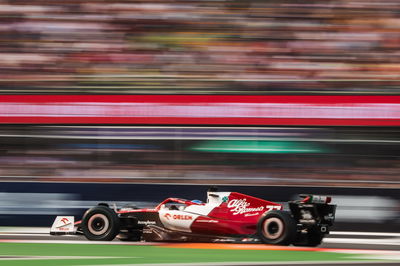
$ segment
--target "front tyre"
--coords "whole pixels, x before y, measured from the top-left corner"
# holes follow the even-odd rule
[[[101,241],[112,241],[119,232],[119,219],[116,213],[111,209],[105,206],[96,206],[86,211],[83,217],[82,222],[82,231],[86,238],[90,240]]]
[[[257,231],[258,235],[263,243],[267,244],[284,245],[290,245],[294,240],[296,236],[297,228],[296,222],[292,216],[288,212],[282,211],[269,211],[262,215],[258,222],[257,227]]]

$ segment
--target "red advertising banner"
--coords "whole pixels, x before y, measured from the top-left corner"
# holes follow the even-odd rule
[[[317,125],[340,126],[400,126],[400,96],[239,96],[209,95],[205,96],[193,95],[1,95],[0,100],[0,123],[7,124],[140,124],[163,125],[167,124],[204,125]]]

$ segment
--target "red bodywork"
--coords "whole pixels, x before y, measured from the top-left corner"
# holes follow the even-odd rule
[[[123,209],[116,211],[120,215],[127,215],[131,214],[137,217],[144,216],[144,220],[149,219],[149,215],[157,213],[163,226],[168,229],[171,229],[169,222],[169,217],[174,217],[183,221],[172,221],[182,225],[182,231],[189,232],[194,234],[226,236],[235,235],[250,235],[255,233],[258,220],[265,212],[272,210],[281,210],[283,205],[236,192],[224,193],[224,198],[218,199],[213,202],[202,203],[198,203],[188,200],[176,198],[168,198],[162,202],[153,209]],[[173,210],[165,209],[165,204],[175,204],[181,205],[181,210]],[[219,197],[218,193],[210,194],[209,197]],[[80,221],[75,224],[79,225]],[[180,231],[178,228],[174,230]]]
[[[133,216],[143,221],[157,221],[154,225],[167,230],[176,232],[189,233],[197,235],[218,236],[238,236],[251,235],[255,234],[258,221],[261,215],[270,210],[280,210],[284,207],[280,204],[236,192],[209,193],[207,203],[199,203],[184,199],[176,198],[168,198],[159,204],[155,208],[135,209],[120,209],[115,212],[121,217]],[[165,207],[168,204],[176,204],[180,206],[180,210],[171,210]],[[82,221],[79,221],[74,224],[79,227]],[[178,224],[178,229],[175,225]],[[171,225],[173,222],[175,226]],[[217,198],[217,200],[212,199]]]
[[[314,195],[299,195],[302,200],[288,201],[289,212],[282,212],[283,206],[277,203],[235,192],[218,192],[211,188],[207,193],[207,203],[196,200],[192,201],[178,198],[168,198],[153,208],[137,209],[130,207],[112,210],[105,204],[100,204],[86,211],[83,220],[76,223],[75,232],[83,234],[90,240],[111,240],[117,237],[122,240],[139,241],[177,241],[181,242],[258,241],[269,244],[291,244],[295,243],[308,246],[315,246],[320,244],[324,236],[329,233],[329,227],[334,224],[336,205],[328,204],[331,200],[330,196]],[[52,234],[57,234],[61,230],[54,230]],[[62,215],[56,218],[57,222]]]
[[[202,234],[242,235],[246,235],[255,234],[257,223],[261,215],[270,210],[278,210],[282,209],[282,205],[280,204],[268,201],[236,192],[232,192],[229,196],[229,201],[221,203],[222,204],[215,208],[206,216],[202,216],[196,219],[196,221],[191,225],[192,232]],[[207,219],[217,221],[215,222],[206,223],[197,221]]]

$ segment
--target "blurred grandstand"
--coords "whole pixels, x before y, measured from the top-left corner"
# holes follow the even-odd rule
[[[282,94],[399,94],[400,90],[400,6],[397,0],[312,0],[303,2],[294,0],[261,1],[257,0],[189,1],[165,0],[161,1],[83,0],[49,1],[0,0],[0,93],[7,94],[25,93],[52,94],[100,93],[125,94]]]
[[[0,97],[0,181],[72,181],[250,184],[280,185],[359,186],[399,188],[399,159],[400,127],[376,127],[400,125],[400,6],[397,0],[315,0],[305,1],[289,0],[163,1],[81,0],[49,1],[0,0],[0,94],[18,95]],[[189,105],[184,98],[176,97],[169,101],[151,94],[201,94],[205,97]],[[123,103],[108,96],[95,100],[93,94],[145,94],[147,101],[136,95]],[[216,101],[213,94],[236,94],[240,96],[231,102]],[[256,99],[242,104],[239,99],[257,93]],[[353,98],[331,98],[335,94],[353,94]],[[287,101],[280,95],[301,94],[309,97],[296,96]],[[75,94],[67,101],[61,96],[48,94]],[[40,94],[37,98],[26,96],[21,101],[21,94]],[[358,101],[358,95],[374,95]],[[168,122],[162,115],[168,113]],[[98,125],[82,126],[87,123]]]
[[[2,151],[0,158],[0,175],[2,181],[85,182],[140,183],[167,183],[265,185],[318,186],[346,187],[400,188],[399,173],[400,165],[398,159],[400,128],[346,128],[241,127],[141,127],[119,126],[3,126],[0,130],[0,144]]]
[[[184,193],[178,197],[201,195],[208,185],[235,186],[285,202],[303,193],[334,195],[340,208],[337,221],[351,224],[347,231],[362,222],[375,230],[398,230],[400,207],[400,38],[400,5],[398,0],[274,0],[186,0],[75,0],[53,1],[0,0],[0,225],[49,225],[55,214],[81,215],[81,207],[109,201],[150,203],[174,192]]]

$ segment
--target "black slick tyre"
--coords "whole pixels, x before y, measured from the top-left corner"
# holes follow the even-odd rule
[[[86,211],[83,217],[82,222],[82,231],[86,238],[90,240],[101,241],[110,241],[114,239],[119,232],[119,219],[116,213],[111,209],[105,206],[96,206]]]
[[[306,236],[306,242],[304,246],[313,247],[319,246],[321,243],[324,236],[324,235],[317,230],[309,230]]]
[[[258,222],[257,227],[257,233],[262,242],[266,244],[285,245],[290,245],[294,240],[296,236],[297,228],[296,222],[292,216],[288,212],[282,211],[274,211],[276,210],[267,212],[261,216]]]
[[[296,246],[314,247],[319,246],[322,242],[323,237],[324,239],[324,234],[321,233],[316,230],[312,229],[308,229],[308,231],[304,232],[299,232],[294,243],[292,243]]]

